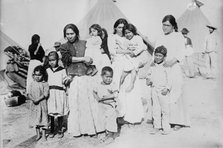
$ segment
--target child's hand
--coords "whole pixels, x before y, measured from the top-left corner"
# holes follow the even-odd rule
[[[163,90],[162,88],[161,94],[165,96],[168,94],[169,90],[170,89],[165,88]]]
[[[87,56],[85,57],[84,58],[84,63],[88,65],[92,64],[93,63],[93,59],[91,57]]]

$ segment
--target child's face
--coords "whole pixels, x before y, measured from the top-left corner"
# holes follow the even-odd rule
[[[165,58],[163,54],[159,53],[155,53],[154,57],[155,55],[154,60],[154,62],[158,64],[162,63],[163,62]]]
[[[102,79],[104,83],[104,84],[108,85],[112,83],[113,77],[112,73],[108,71],[107,70],[103,76],[102,74]]]
[[[129,40],[131,40],[132,39],[134,35],[130,30],[126,29],[125,32],[125,37]]]
[[[96,29],[92,28],[90,30],[90,35],[93,36],[98,36],[98,31]]]
[[[54,56],[50,56],[48,57],[49,59],[49,65],[53,68],[57,67],[58,63],[58,59]]]
[[[41,82],[43,77],[43,75],[39,72],[41,71],[35,71],[34,76],[34,80],[37,82]]]

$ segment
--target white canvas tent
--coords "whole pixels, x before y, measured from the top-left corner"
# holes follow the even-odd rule
[[[114,3],[112,0],[98,0],[96,4],[90,9],[86,15],[77,25],[80,31],[80,37],[85,40],[90,37],[89,34],[89,27],[93,24],[99,24],[101,27],[106,29],[108,33],[108,34],[112,34],[114,30],[113,27],[114,24],[116,20],[120,18],[124,18],[130,22],[127,18]],[[138,33],[143,37],[144,41],[147,45],[150,52],[151,53],[153,49],[151,42],[142,35],[138,29]],[[59,41],[64,42],[64,38]]]
[[[190,31],[189,32],[188,36],[191,38],[195,52],[200,52],[204,50],[204,42],[205,38],[208,33],[208,29],[207,29],[206,25],[210,24],[210,22],[201,10],[200,6],[195,2],[189,4],[186,10],[180,17],[177,21],[179,29],[179,32],[182,28],[186,28]]]

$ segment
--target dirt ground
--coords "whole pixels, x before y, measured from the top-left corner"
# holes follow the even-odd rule
[[[151,125],[144,123],[133,127],[125,126],[123,128],[120,136],[113,141],[108,141],[102,144],[97,138],[87,137],[83,137],[75,138],[66,133],[65,134],[64,138],[60,139],[56,138],[50,139],[46,142],[35,142],[35,130],[31,128],[28,128],[28,103],[26,103],[16,107],[9,107],[5,106],[4,100],[1,98],[1,105],[3,114],[2,127],[3,148],[9,148],[13,147],[20,148],[26,148],[43,147],[58,148],[56,147],[65,148],[71,147],[80,148],[126,148],[124,147],[133,148],[181,148],[223,148],[223,124],[218,103],[216,97],[218,97],[216,80],[206,79],[199,77],[191,79],[186,79],[184,91],[188,102],[188,108],[192,125],[190,128],[184,128],[177,131],[173,131],[168,135],[150,135],[149,131],[152,127]]]

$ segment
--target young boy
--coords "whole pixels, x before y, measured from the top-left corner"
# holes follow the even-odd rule
[[[113,76],[113,71],[111,67],[107,66],[106,66],[102,68],[102,70],[101,74],[102,80],[93,90],[93,94],[95,99],[98,101],[100,110],[102,121],[105,128],[106,134],[106,136],[104,140],[106,140],[110,138],[114,139],[116,137],[117,129],[117,125],[116,120],[117,116],[116,107],[116,100],[118,93],[118,88],[115,88],[118,86],[113,83],[112,84]]]
[[[155,134],[159,132],[161,130],[163,130],[162,134],[166,135],[170,132],[169,115],[169,100],[170,82],[168,76],[168,68],[164,67],[163,64],[165,62],[165,58],[167,54],[167,50],[164,46],[160,46],[155,49],[154,54],[154,64],[150,67],[147,79],[147,85],[151,87],[152,95],[152,102],[153,102],[152,106],[152,110],[153,124],[154,128],[151,132],[151,134]]]

